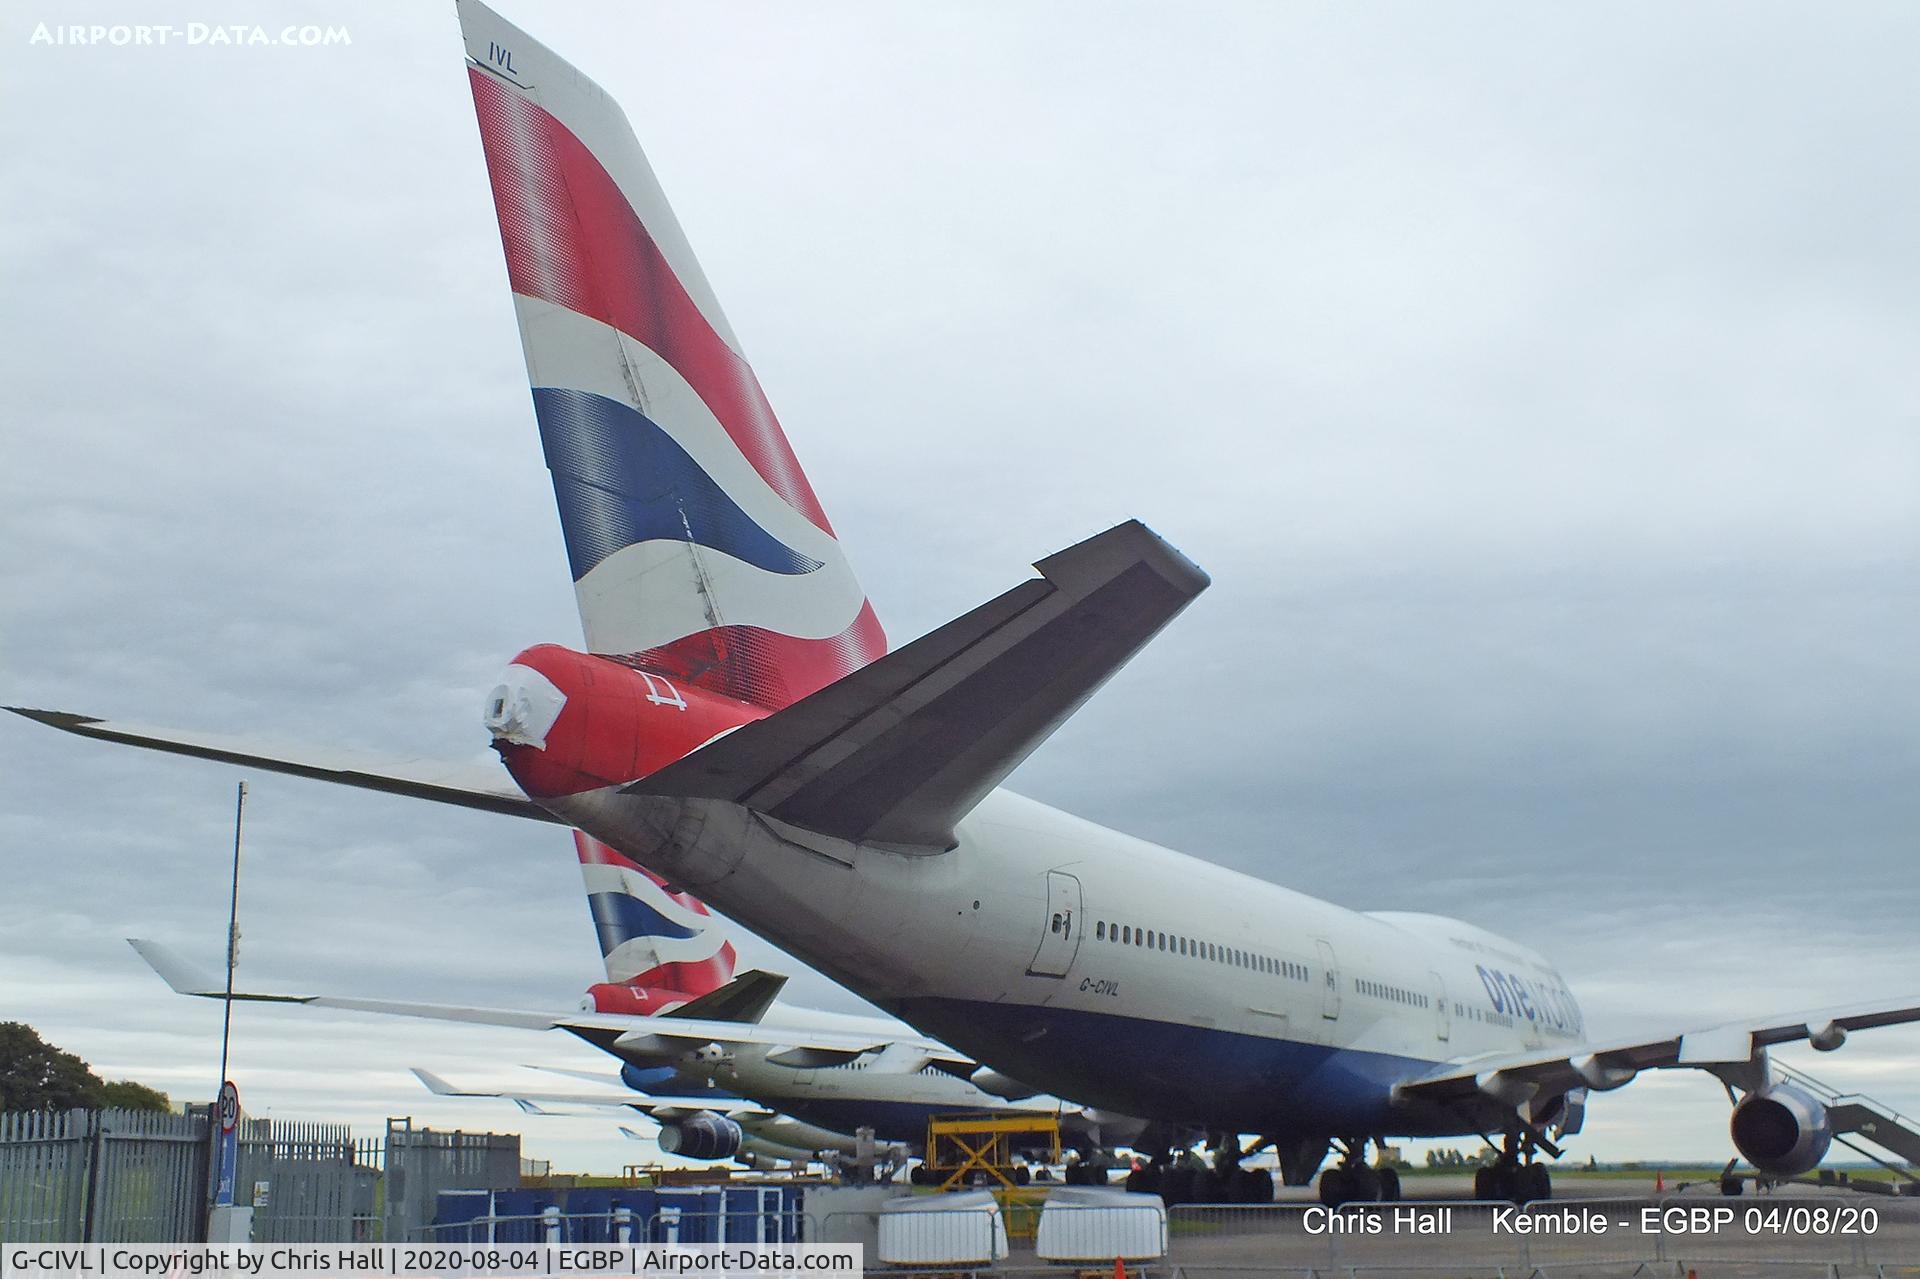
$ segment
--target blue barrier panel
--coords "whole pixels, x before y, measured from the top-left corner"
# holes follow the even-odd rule
[[[432,1237],[438,1242],[486,1242],[486,1227],[468,1224],[491,1214],[493,1192],[486,1190],[445,1190],[437,1195]]]
[[[498,1190],[494,1196],[494,1215],[498,1218],[516,1218],[498,1222],[495,1227],[495,1241],[505,1243],[540,1243],[545,1241],[544,1224],[537,1218],[545,1209],[555,1204],[556,1196],[550,1190]]]
[[[574,1188],[565,1193],[562,1209],[565,1218],[563,1225],[566,1241],[570,1243],[605,1243],[611,1241],[611,1190],[604,1188]]]
[[[723,1243],[788,1243],[788,1214],[784,1213],[782,1188],[774,1186],[745,1185],[725,1187],[724,1193]]]
[[[656,1191],[656,1206],[653,1218],[654,1226],[650,1242],[677,1242],[683,1244],[720,1242],[718,1226],[725,1207],[722,1191],[717,1187],[664,1187]]]

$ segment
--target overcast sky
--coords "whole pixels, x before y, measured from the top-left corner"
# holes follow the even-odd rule
[[[1213,573],[1214,587],[1012,778],[1017,789],[1091,818],[1355,907],[1438,909],[1514,935],[1556,958],[1601,1033],[1914,991],[1920,777],[1920,296],[1912,5],[1036,4],[538,4],[504,9],[622,100],[893,640],[906,641],[1025,577],[1032,559],[1138,515]],[[479,700],[499,664],[532,641],[579,642],[552,494],[542,465],[451,5],[75,3],[12,5],[0,32],[5,449],[0,486],[0,701],[393,751],[480,755]],[[12,717],[0,726],[0,1008],[104,1069],[200,1098],[216,1085],[218,1008],[172,997],[120,940],[145,934],[214,961],[219,951],[235,770],[74,740]],[[557,829],[254,773],[243,896],[243,983],[569,1007],[599,969],[567,838]],[[256,1114],[524,1130],[529,1153],[601,1171],[649,1155],[599,1117],[532,1121],[502,1103],[449,1104],[422,1093],[404,1068],[505,1083],[523,1062],[601,1066],[591,1049],[526,1034],[242,1008],[232,1071]],[[1597,1098],[1578,1156],[1726,1158],[1725,1101],[1713,1081],[1684,1075]],[[44,47],[38,22],[341,24],[347,47]],[[1811,1065],[1913,1112],[1920,1031],[1878,1031]],[[789,988],[817,1004],[854,1006],[817,976]],[[750,962],[796,967],[755,941]]]

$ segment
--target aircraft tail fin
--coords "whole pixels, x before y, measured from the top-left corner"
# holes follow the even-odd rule
[[[592,987],[588,995],[596,1011],[653,1014],[688,1005],[728,989],[735,980],[736,953],[704,903],[687,893],[670,891],[664,880],[581,831],[573,834],[589,905],[606,968],[607,983]]]
[[[1036,563],[1040,575],[792,706],[741,727],[624,789],[632,793],[725,799],[807,831],[926,853],[953,847],[956,823],[1209,584],[1204,573],[1139,522],[1127,522]]]
[[[763,707],[785,706],[880,656],[887,646],[880,626],[619,105],[570,65],[475,0],[459,0],[470,78],[542,442],[552,476],[588,649]]]

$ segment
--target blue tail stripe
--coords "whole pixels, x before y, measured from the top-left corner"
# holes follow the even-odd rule
[[[823,563],[798,553],[761,528],[661,427],[633,408],[603,396],[568,388],[535,387],[532,392],[547,462],[551,470],[572,572],[576,581],[615,551],[649,540],[691,541],[776,574],[795,575],[817,571]]]
[[[695,937],[699,930],[672,922],[643,901],[622,892],[589,893],[588,902],[603,956],[609,954],[621,944],[637,937],[653,937],[679,940]]]

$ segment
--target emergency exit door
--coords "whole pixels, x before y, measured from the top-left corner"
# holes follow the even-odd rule
[[[1081,885],[1077,877],[1060,871],[1050,871],[1047,875],[1047,897],[1040,942],[1028,970],[1033,975],[1060,977],[1067,973],[1077,952],[1080,936]]]

